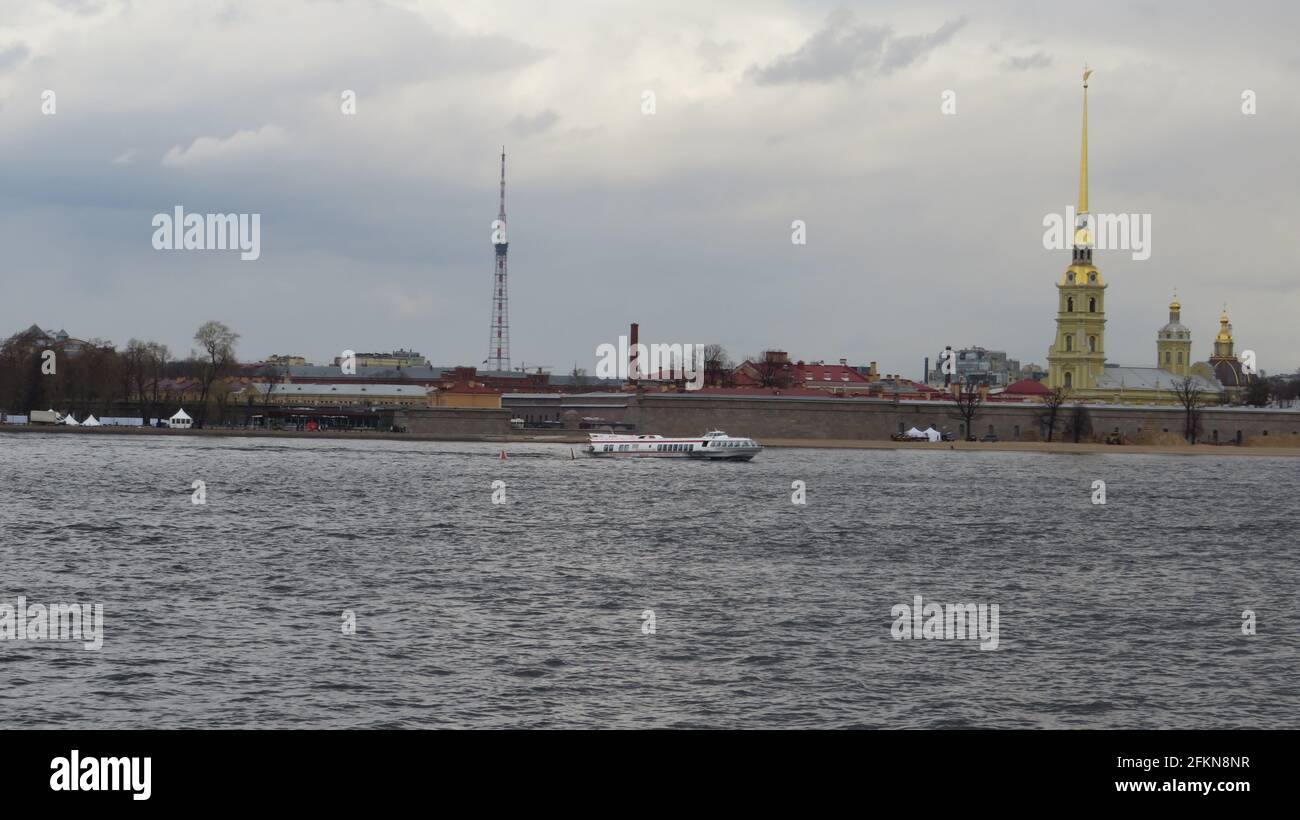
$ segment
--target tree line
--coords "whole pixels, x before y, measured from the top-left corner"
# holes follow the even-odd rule
[[[219,321],[208,321],[199,328],[193,339],[200,346],[183,359],[175,359],[166,344],[132,338],[120,349],[110,341],[93,338],[76,350],[65,344],[52,343],[34,328],[14,334],[0,343],[0,412],[16,415],[47,409],[79,415],[116,416],[140,416],[146,425],[172,414],[181,400],[175,381],[197,381],[201,395],[196,418],[202,424],[210,406],[220,394],[219,382],[235,374],[238,362],[233,351],[239,335]]]

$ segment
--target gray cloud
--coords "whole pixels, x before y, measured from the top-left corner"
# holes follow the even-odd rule
[[[88,16],[93,16],[104,10],[105,6],[104,0],[52,0],[53,5],[57,6],[63,10],[77,15]]]
[[[5,24],[31,55],[0,77],[4,114],[0,137],[0,335],[38,323],[87,337],[156,339],[184,352],[198,323],[215,316],[242,333],[241,357],[291,352],[326,361],[343,350],[411,346],[439,362],[480,363],[486,353],[500,144],[509,150],[511,329],[516,361],[593,368],[594,350],[639,320],[646,341],[720,342],[735,356],[779,346],[802,358],[849,359],[912,376],[945,344],[987,346],[1040,365],[1054,333],[1055,288],[1069,255],[1042,249],[1042,217],[1073,202],[1078,181],[1079,64],[1092,63],[1092,205],[1102,211],[1153,214],[1154,256],[1141,264],[1118,252],[1098,253],[1108,283],[1106,355],[1123,364],[1146,364],[1176,285],[1198,359],[1208,355],[1222,302],[1228,301],[1239,342],[1275,373],[1298,365],[1294,318],[1300,307],[1289,214],[1300,210],[1300,193],[1285,174],[1300,125],[1289,113],[1297,8],[1264,0],[1252,15],[1226,16],[1192,5],[1172,32],[1153,8],[1115,3],[1064,31],[1050,9],[992,0],[961,28],[943,9],[885,0],[880,19],[921,40],[873,28],[862,13],[827,31],[820,11],[805,33],[777,40],[802,13],[799,0],[757,8],[743,0],[665,0],[594,15],[595,1],[552,8],[527,0],[504,0],[489,13],[468,0],[441,5],[367,0],[112,4],[97,18],[49,12],[43,3],[5,2]],[[252,263],[221,252],[154,252],[150,217],[180,204],[189,212],[262,214],[262,258]],[[772,67],[779,91],[736,80],[737,66]],[[1041,52],[1054,58],[1048,68],[1011,74],[1002,61]],[[833,78],[881,75],[887,62],[893,74],[882,90]],[[959,115],[940,115],[941,89],[960,93]],[[41,89],[59,90],[59,114],[40,114]],[[1259,93],[1258,115],[1240,113],[1243,87]],[[560,119],[529,140],[511,126],[541,127],[549,110]],[[808,245],[790,244],[793,219],[808,223]],[[341,90],[357,91],[357,114],[340,113]],[[658,113],[641,114],[642,89],[658,92]],[[227,6],[240,13],[214,25]]]
[[[754,82],[761,85],[806,82],[825,83],[840,79],[851,79],[870,73],[888,75],[923,60],[930,52],[948,42],[966,23],[965,17],[946,22],[931,34],[896,36],[888,25],[858,24],[852,11],[840,8],[831,12],[822,28],[792,53],[778,56],[765,67],[752,66],[747,73]]]
[[[1010,57],[1003,62],[1003,67],[1012,71],[1025,71],[1048,68],[1052,63],[1052,57],[1043,51],[1038,51],[1024,57],[1014,56]]]
[[[5,71],[17,66],[29,55],[29,49],[24,45],[20,43],[10,46],[0,48],[0,71]]]
[[[508,126],[511,132],[520,137],[527,137],[543,133],[551,129],[560,120],[560,115],[552,109],[547,109],[532,116],[518,115],[511,120]]]
[[[935,31],[926,35],[911,35],[892,39],[887,44],[880,68],[881,74],[888,74],[893,71],[905,68],[924,59],[930,52],[950,41],[954,34],[966,25],[967,20],[963,17],[955,20],[946,22]]]

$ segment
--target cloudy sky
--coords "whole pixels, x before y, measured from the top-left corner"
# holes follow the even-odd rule
[[[1044,364],[1067,252],[1043,249],[1043,217],[1073,203],[1077,187],[1081,64],[1091,63],[1090,129],[1092,210],[1152,214],[1152,257],[1141,262],[1118,250],[1096,254],[1108,288],[1107,358],[1128,365],[1154,365],[1154,338],[1176,287],[1198,358],[1206,358],[1225,301],[1239,340],[1270,373],[1300,367],[1298,246],[1300,111],[1300,14],[1291,3],[822,3],[818,2],[423,2],[419,0],[45,0],[0,0],[0,334],[36,324],[123,344],[132,336],[161,341],[186,354],[202,321],[220,318],[241,334],[241,359],[290,352],[325,361],[342,351],[414,347],[439,364],[479,364],[487,354],[499,148],[509,153],[511,323],[515,364],[594,368],[596,348],[639,320],[644,341],[722,343],[734,357],[777,346],[800,358],[870,362],[914,378],[943,345],[981,345]],[[179,205],[191,213],[261,213],[261,259],[241,262],[238,252],[153,250],[151,219]],[[807,223],[807,245],[791,244],[792,221]],[[356,91],[356,115],[341,113],[342,91]],[[941,113],[943,91],[956,92],[956,115]],[[1242,114],[1242,91],[1254,91],[1258,113]],[[55,114],[42,113],[43,91],[54,91]],[[643,113],[644,92],[654,92],[654,114]]]

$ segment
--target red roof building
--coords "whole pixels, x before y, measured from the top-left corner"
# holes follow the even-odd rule
[[[1000,394],[1004,396],[1015,396],[1039,398],[1049,395],[1052,391],[1041,382],[1030,379],[1022,379],[1009,385]]]

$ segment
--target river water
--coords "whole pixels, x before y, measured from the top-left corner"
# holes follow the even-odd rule
[[[570,445],[511,444],[503,462],[499,444],[46,434],[0,434],[0,605],[102,604],[102,648],[88,651],[80,641],[0,639],[0,728],[289,727],[974,727],[1300,727],[1300,567],[1294,458],[973,452],[923,446],[901,450],[768,449],[750,463],[572,460]],[[896,639],[895,606],[926,602],[997,605],[997,648],[980,649],[980,640]],[[1105,481],[1106,504],[1093,504],[1095,481]],[[1243,634],[1244,611],[1254,612],[1254,635]],[[801,481],[804,504],[791,503]]]

